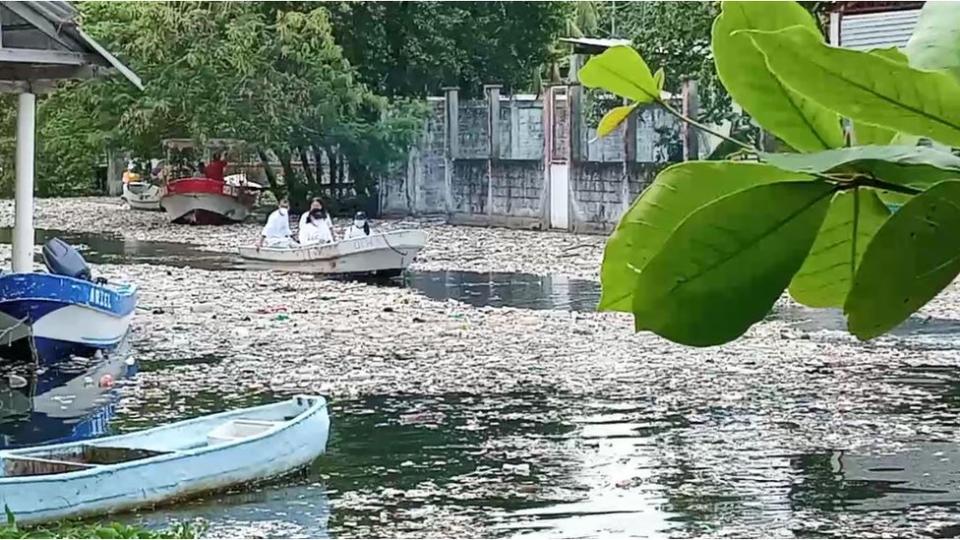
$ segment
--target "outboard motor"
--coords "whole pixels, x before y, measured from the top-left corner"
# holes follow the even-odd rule
[[[45,265],[50,273],[85,280],[91,280],[91,272],[89,267],[79,252],[74,248],[59,238],[52,238],[44,244],[42,251],[42,255]]]

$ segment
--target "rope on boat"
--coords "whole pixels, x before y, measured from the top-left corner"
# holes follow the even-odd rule
[[[383,237],[385,244],[392,250],[398,254],[402,257],[406,257],[406,254],[397,249],[390,244],[387,238],[387,233],[381,233]]]

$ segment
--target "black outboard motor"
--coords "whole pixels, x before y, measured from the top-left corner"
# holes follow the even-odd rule
[[[91,280],[91,272],[89,267],[79,252],[74,248],[59,238],[52,238],[44,244],[42,251],[42,255],[45,265],[50,273],[85,280]]]

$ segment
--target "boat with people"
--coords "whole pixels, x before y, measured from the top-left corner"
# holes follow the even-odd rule
[[[244,246],[239,248],[239,256],[249,260],[270,263],[270,268],[301,272],[325,274],[350,274],[398,275],[410,265],[426,243],[426,234],[419,230],[396,230],[322,244],[302,245],[292,244],[288,247]]]
[[[122,199],[129,205],[131,209],[150,211],[161,211],[160,202],[162,197],[163,191],[161,186],[147,181],[133,181],[123,183],[122,194]]]
[[[137,171],[136,164],[131,160],[122,176],[122,191],[121,198],[132,209],[138,210],[155,211],[161,210],[160,201],[163,192],[158,178],[154,176],[153,171],[146,178]]]
[[[319,396],[297,395],[287,401],[204,416],[142,431],[86,441],[0,451],[0,498],[18,524],[32,524],[115,513],[164,503],[248,483],[264,481],[307,467],[325,452],[330,425],[326,399]]]
[[[240,222],[245,220],[257,203],[264,186],[249,180],[246,173],[242,171],[229,175],[224,174],[229,164],[224,157],[228,149],[242,147],[243,141],[219,139],[209,141],[205,149],[207,164],[203,166],[203,161],[194,166],[187,161],[193,148],[193,141],[186,139],[166,139],[164,144],[168,151],[164,175],[165,181],[159,204],[172,222],[181,224],[212,225]]]
[[[167,183],[159,204],[166,213],[172,222],[182,224],[205,225],[216,225],[233,222],[243,222],[255,206],[263,187],[241,179],[227,179],[221,180],[203,177],[188,177],[173,180]]]
[[[47,272],[3,273],[0,277],[0,357],[12,360],[33,359],[44,365],[49,365],[71,356],[89,357],[116,348],[127,334],[137,304],[137,289],[133,284],[113,281],[93,276],[89,267],[77,250],[59,238],[52,238],[42,247],[42,256]]]

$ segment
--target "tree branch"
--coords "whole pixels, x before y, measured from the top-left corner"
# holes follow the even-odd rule
[[[740,147],[745,150],[760,153],[760,150],[748,144],[718,132],[697,121],[690,118],[678,111],[663,100],[655,97],[655,101],[671,114],[683,121],[694,126],[703,131],[727,141]]]

